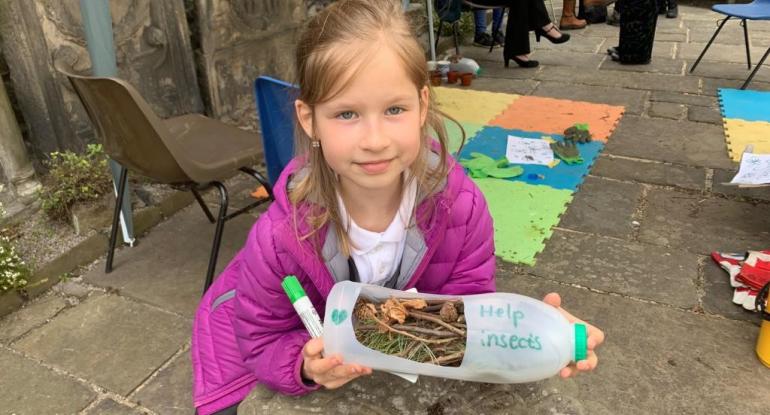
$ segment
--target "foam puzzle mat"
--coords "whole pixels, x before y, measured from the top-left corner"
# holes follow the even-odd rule
[[[551,167],[533,164],[522,164],[523,174],[509,179],[479,178],[474,180],[484,194],[494,221],[496,254],[502,259],[510,262],[533,265],[572,199],[624,112],[624,107],[567,100],[468,90],[453,88],[438,87],[433,89],[438,107],[459,122],[466,134],[465,145],[457,154],[462,138],[461,129],[448,119],[445,124],[449,138],[450,151],[459,159],[468,159],[472,153],[481,153],[496,159],[505,157],[508,135],[522,138],[564,141],[563,130],[577,123],[587,123],[595,139],[591,142],[577,145],[584,163],[570,165],[560,161]]]
[[[753,152],[766,154],[770,153],[770,92],[720,88],[718,91],[720,108],[723,120],[727,147],[730,158],[734,161],[739,162],[742,154],[747,145],[753,145]]]

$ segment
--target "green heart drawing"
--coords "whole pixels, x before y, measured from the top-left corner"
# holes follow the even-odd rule
[[[331,316],[332,320],[335,324],[335,325],[339,325],[346,320],[348,314],[346,310],[334,309]]]

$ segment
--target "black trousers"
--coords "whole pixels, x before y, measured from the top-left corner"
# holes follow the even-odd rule
[[[504,48],[503,53],[506,60],[510,59],[515,56],[528,54],[531,52],[529,41],[529,31],[544,27],[550,23],[550,19],[543,0],[474,0],[473,3],[484,6],[505,7],[509,9]]]
[[[619,57],[621,62],[628,63],[645,63],[650,60],[653,46],[657,17],[657,4],[656,0],[623,0],[622,9],[620,19]]]

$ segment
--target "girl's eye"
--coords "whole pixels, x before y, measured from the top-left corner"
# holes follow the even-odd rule
[[[397,115],[402,113],[403,111],[404,113],[404,109],[400,107],[391,107],[386,110],[387,115]]]
[[[345,120],[350,120],[354,118],[355,117],[355,113],[352,111],[346,111],[339,113],[337,116],[337,118]]]

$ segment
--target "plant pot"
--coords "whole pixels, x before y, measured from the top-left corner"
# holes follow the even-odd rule
[[[470,86],[472,82],[473,78],[473,74],[471,73],[464,73],[460,75],[461,79],[461,85],[464,86]]]
[[[454,84],[458,81],[459,77],[459,72],[457,71],[449,71],[447,75],[447,80],[448,84]]]
[[[440,86],[442,82],[442,76],[440,72],[439,71],[435,71],[431,73],[431,85],[436,86]]]

